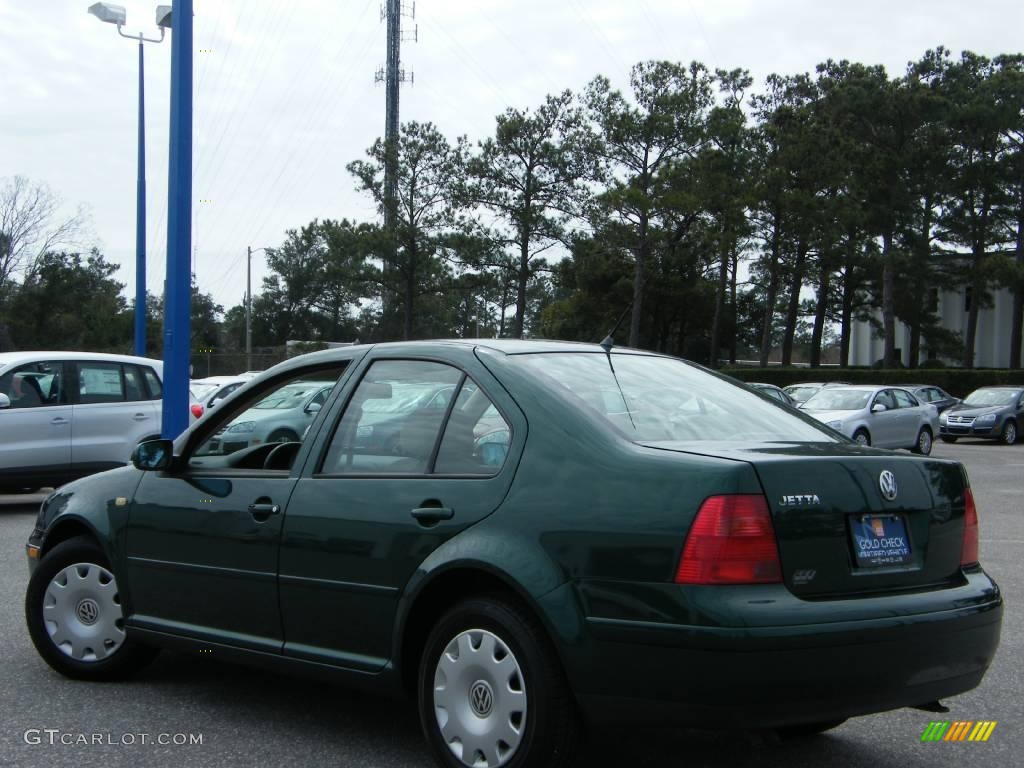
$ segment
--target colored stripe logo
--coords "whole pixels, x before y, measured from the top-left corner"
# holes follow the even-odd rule
[[[954,741],[958,742],[967,741],[977,742],[988,741],[998,721],[932,721],[925,729],[921,737],[921,742]]]

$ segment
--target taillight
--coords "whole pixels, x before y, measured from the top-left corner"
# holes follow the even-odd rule
[[[675,576],[675,582],[682,584],[745,584],[781,582],[781,569],[776,539],[767,502],[763,495],[722,495],[707,498],[701,505],[690,531]]]
[[[979,527],[977,510],[971,489],[966,487],[964,495],[965,499],[964,530],[962,543],[961,566],[976,565],[979,561]]]
[[[190,409],[193,416],[198,419],[203,416],[204,410],[202,405],[198,403],[194,403],[190,405]]]

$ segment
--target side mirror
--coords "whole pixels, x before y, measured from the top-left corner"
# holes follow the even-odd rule
[[[131,459],[135,468],[144,471],[158,471],[167,469],[170,465],[173,457],[173,441],[160,439],[147,441],[138,444],[133,451]]]
[[[11,407],[11,403],[10,399],[7,394],[0,393],[0,409],[7,409]]]
[[[887,406],[881,403],[875,403],[871,408],[871,413],[879,413],[887,411]]]
[[[319,412],[322,408],[322,404],[318,402],[313,402],[308,405],[305,410],[307,414],[313,415]]]

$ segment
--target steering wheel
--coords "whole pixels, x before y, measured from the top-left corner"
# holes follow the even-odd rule
[[[263,463],[263,469],[270,470],[286,470],[290,469],[299,449],[303,443],[300,442],[285,442],[277,445],[268,453]]]

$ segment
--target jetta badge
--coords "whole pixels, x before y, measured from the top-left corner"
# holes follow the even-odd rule
[[[897,497],[898,493],[897,482],[894,474],[888,470],[884,470],[879,477],[879,484],[880,490],[884,498],[889,501],[894,501]]]

